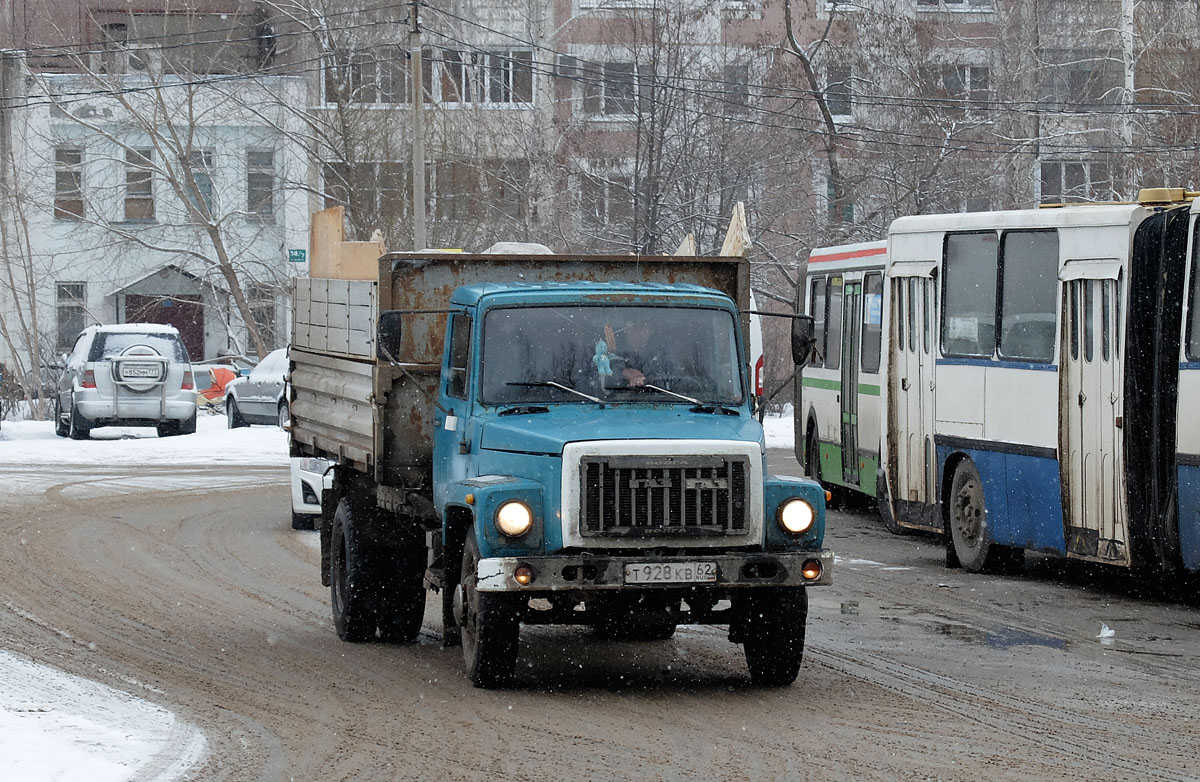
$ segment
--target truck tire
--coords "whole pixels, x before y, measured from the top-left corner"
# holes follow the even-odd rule
[[[763,590],[750,590],[739,600],[745,623],[742,640],[749,672],[753,683],[760,686],[779,687],[791,685],[796,679],[802,662],[808,604],[806,588],[800,587]]]
[[[376,580],[381,587],[378,597],[379,603],[376,611],[380,638],[385,641],[406,643],[415,640],[421,628],[425,609],[424,571],[425,567],[424,546],[418,551],[403,551],[391,556],[389,550],[381,548],[374,566],[376,571]]]
[[[474,529],[469,529],[464,542],[459,582],[455,589],[455,618],[460,628],[464,660],[468,677],[476,687],[491,689],[503,687],[510,682],[514,672],[519,642],[519,619],[515,603],[503,594],[480,592],[476,589],[477,567],[480,558]]]
[[[356,525],[356,518],[364,512],[352,503],[348,497],[342,497],[336,508],[331,527],[330,560],[330,587],[334,627],[340,639],[349,642],[363,642],[374,638],[377,623],[375,614],[371,609],[372,569]]]

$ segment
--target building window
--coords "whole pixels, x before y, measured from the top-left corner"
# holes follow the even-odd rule
[[[267,350],[273,349],[277,343],[277,333],[276,302],[278,290],[275,286],[264,283],[252,283],[248,286],[247,297],[248,303],[256,326]]]
[[[636,65],[631,62],[619,62],[599,63],[579,62],[580,74],[584,87],[583,113],[592,116],[628,116],[634,114],[636,91],[635,87]]]
[[[918,75],[921,91],[924,97],[939,100],[963,101],[979,107],[990,99],[991,95],[989,67],[983,66],[960,65],[935,65],[920,68]]]
[[[850,116],[852,112],[852,70],[850,66],[830,66],[827,70],[827,86],[825,92],[826,105],[831,115],[838,116]]]
[[[79,334],[85,327],[87,322],[86,307],[86,282],[57,282],[56,287],[57,311],[57,327],[56,350],[61,351],[71,350]]]
[[[200,150],[189,153],[189,169],[194,187],[187,187],[188,200],[205,219],[211,218],[215,212],[212,172],[213,168],[213,152],[204,150]]]
[[[442,162],[435,165],[431,191],[434,213],[438,218],[452,220],[486,217],[506,217],[520,220],[525,214],[524,194],[528,184],[528,165],[526,161],[510,160],[491,160],[478,164],[458,162]]]
[[[126,149],[124,220],[134,222],[152,222],[155,218],[152,167],[152,149]]]
[[[750,104],[749,66],[744,64],[726,65],[723,69],[723,83],[718,91],[723,107],[723,114],[743,114]]]
[[[482,51],[466,51],[444,50],[437,65],[440,73],[440,91],[437,97],[442,103],[505,104],[531,103],[533,99],[533,60],[531,51],[518,50]]]
[[[1041,52],[1044,64],[1041,76],[1041,91],[1043,100],[1050,103],[1071,105],[1083,109],[1117,104],[1122,100],[1124,79],[1123,72],[1124,65],[1120,53],[1107,53],[1102,50],[1049,50]]]
[[[352,222],[362,225],[391,226],[408,215],[411,195],[408,164],[400,162],[371,162],[327,162],[322,166],[324,186],[324,207],[344,206],[352,216]]]
[[[832,180],[827,180],[826,187],[826,195],[828,215],[830,221],[836,223],[853,223],[854,219],[854,210],[853,205],[849,200],[848,194],[842,194],[846,197],[846,201],[842,206],[840,215],[837,208],[837,198],[835,188]]]
[[[973,11],[983,11],[992,10],[994,4],[992,0],[917,0],[917,6],[919,10]]]
[[[83,150],[76,148],[58,147],[55,151],[55,192],[54,215],[56,219],[76,220],[84,217],[84,204],[82,188],[82,176]]]
[[[409,103],[411,92],[407,50],[398,46],[385,46],[366,51],[337,51],[327,58],[324,67],[325,102],[330,103],[349,103],[365,105],[386,105]]]
[[[633,220],[632,194],[633,190],[629,175],[615,168],[596,167],[581,176],[579,188],[584,221],[592,229],[620,229],[629,227]]]
[[[247,192],[247,207],[249,212],[265,222],[271,222],[274,217],[275,163],[275,154],[273,150],[247,150],[246,182]]]
[[[1059,203],[1104,200],[1119,200],[1112,166],[1107,161],[1043,161],[1040,165],[1041,203]]]

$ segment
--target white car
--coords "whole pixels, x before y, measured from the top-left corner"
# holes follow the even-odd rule
[[[283,348],[270,352],[247,376],[237,378],[229,382],[225,389],[225,406],[229,428],[245,427],[253,423],[275,425],[286,427],[290,422],[290,412],[286,394],[286,383],[285,378],[289,365],[287,349]]]
[[[318,458],[300,457],[292,457],[290,461],[292,512],[292,529],[307,530],[319,528],[322,495],[327,485],[331,485],[333,462]]]

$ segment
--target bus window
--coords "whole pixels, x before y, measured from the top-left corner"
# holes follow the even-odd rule
[[[1056,315],[1055,311],[1059,254],[1057,231],[1011,231],[1004,234],[1001,250],[1000,269],[1001,288],[999,353],[1002,357],[1041,362],[1053,361],[1056,330]]]
[[[1095,319],[1093,309],[1093,280],[1082,280],[1083,292],[1082,305],[1080,314],[1083,325],[1083,346],[1085,362],[1090,363],[1094,357],[1094,343]]]
[[[911,277],[908,282],[908,302],[907,315],[909,340],[908,342],[909,352],[916,352],[916,332],[917,278]]]
[[[823,276],[812,280],[810,299],[809,314],[814,318],[815,344],[818,348],[817,355],[810,361],[809,366],[822,366],[826,350],[824,342],[825,329],[826,280]]]
[[[841,342],[843,310],[843,280],[840,275],[830,276],[827,290],[826,343],[825,366],[830,369],[836,369],[840,367]]]
[[[1107,279],[1099,283],[1101,288],[1101,358],[1103,362],[1109,362],[1111,354],[1111,288],[1113,283]]]
[[[904,279],[898,279],[894,281],[896,294],[896,302],[895,306],[897,329],[896,328],[897,340],[897,347],[898,351],[903,352],[905,343],[905,316],[906,308],[905,301],[906,283]]]
[[[928,281],[922,280],[921,286],[923,294],[923,353],[928,355],[930,350],[931,315],[932,299],[931,293],[932,284]]]
[[[1114,356],[1119,360],[1121,353],[1122,308],[1122,276],[1123,272],[1119,272],[1118,277],[1114,284],[1115,292],[1114,340],[1115,349]]]
[[[1066,307],[1072,360],[1077,360],[1079,356],[1079,341],[1078,282],[1070,282],[1069,287],[1069,301]]]
[[[942,350],[946,355],[992,357],[995,346],[996,271],[998,239],[994,232],[970,234],[947,234],[945,241],[945,251],[943,285]]]
[[[1197,263],[1200,258],[1200,244],[1194,238],[1193,242],[1194,248],[1190,284],[1190,293],[1188,301],[1188,327],[1186,343],[1186,356],[1191,361],[1200,360],[1200,283],[1198,279],[1200,275],[1197,268]],[[1197,223],[1197,238],[1200,238],[1200,223]]]
[[[872,272],[864,276],[864,295],[861,364],[862,371],[866,373],[877,373],[880,366],[882,311],[882,293],[883,289],[882,274]]]

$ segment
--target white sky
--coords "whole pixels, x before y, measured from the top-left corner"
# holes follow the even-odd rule
[[[202,733],[159,706],[103,684],[83,679],[0,649],[0,780],[31,782],[123,782],[137,775],[162,782],[175,781],[204,758],[206,744]],[[47,488],[55,478],[53,466],[220,465],[288,466],[287,435],[277,427],[255,426],[228,431],[224,416],[200,415],[197,434],[158,439],[152,428],[106,427],[94,431],[92,440],[75,441],[55,436],[51,422],[3,422],[0,427],[0,466],[22,467],[26,471],[45,465],[32,485]],[[794,438],[790,408],[784,417],[768,416],[764,423],[769,448],[792,448]],[[28,486],[29,476],[0,480],[0,495]],[[161,473],[152,480],[173,481],[171,473]],[[23,611],[5,600],[3,609]]]

